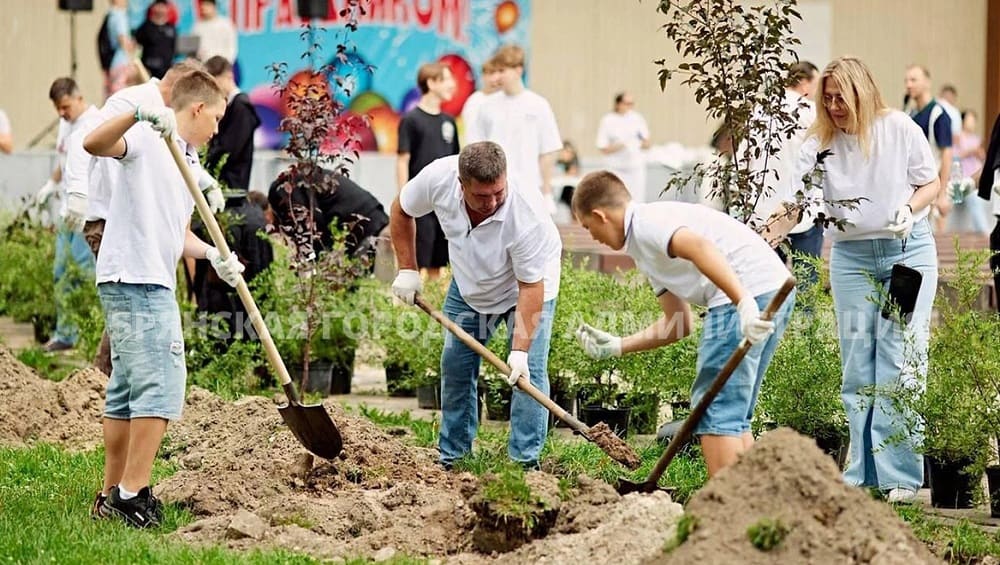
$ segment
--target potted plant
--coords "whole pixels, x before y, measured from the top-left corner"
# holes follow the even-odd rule
[[[406,386],[415,390],[419,408],[437,410],[441,408],[440,370],[446,330],[429,316],[411,307],[404,307],[415,317],[411,329],[416,333],[402,338],[407,342],[407,364],[411,371],[408,379],[404,381]],[[444,301],[450,278],[444,277],[433,281],[425,281],[422,293],[423,300],[434,307],[439,307]]]
[[[828,272],[819,259],[811,261],[819,276],[817,283],[799,288],[792,317],[771,362],[759,395],[754,422],[755,432],[774,427],[789,427],[811,438],[843,468],[847,453],[848,433],[847,417],[840,397],[842,381],[839,342],[832,298],[826,291]],[[796,272],[800,280],[805,280],[804,272]]]
[[[416,397],[416,391],[410,384],[412,380],[412,370],[408,361],[412,358],[413,337],[419,333],[413,326],[423,322],[421,313],[411,308],[405,308],[386,292],[375,296],[375,316],[373,324],[374,333],[373,338],[379,345],[382,355],[382,364],[385,371],[387,394],[392,397]]]

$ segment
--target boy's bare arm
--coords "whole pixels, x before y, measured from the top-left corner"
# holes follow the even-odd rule
[[[650,350],[667,345],[682,339],[690,334],[692,326],[692,313],[689,305],[684,301],[668,291],[665,291],[657,298],[665,315],[643,330],[632,335],[622,338],[621,354]]]
[[[186,233],[182,256],[186,258],[199,259],[205,259],[207,250],[211,246],[202,240],[191,230],[190,224]]]
[[[133,112],[126,112],[110,119],[95,128],[84,140],[84,148],[88,153],[100,157],[120,157],[125,154],[127,147],[123,137],[126,132],[137,122]]]
[[[752,298],[744,289],[736,274],[720,251],[714,244],[687,228],[681,228],[674,233],[669,243],[667,251],[670,256],[686,259],[694,263],[698,270],[727,295],[735,306],[744,298]]]
[[[409,162],[411,157],[411,153],[400,153],[397,157],[396,173],[397,181],[397,190],[401,190],[408,180],[409,170]]]

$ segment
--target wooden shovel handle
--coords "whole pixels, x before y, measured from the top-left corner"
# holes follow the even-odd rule
[[[511,369],[507,364],[472,336],[441,312],[434,309],[425,302],[421,296],[417,295],[414,300],[415,304],[458,338],[463,343],[490,363],[506,376],[510,375]],[[517,382],[517,386],[528,395],[541,404],[560,420],[566,423],[574,430],[585,436],[589,428],[570,414],[535,387],[524,377],[520,377]]]
[[[257,333],[270,363],[276,372],[291,404],[299,404],[299,398],[294,386],[290,386],[291,377],[279,354],[269,331],[244,279],[240,276],[236,289],[239,296],[248,313],[252,324]],[[164,139],[192,197],[214,245],[218,249],[223,260],[228,259],[231,253],[224,235],[182,154],[176,143],[171,138]]]

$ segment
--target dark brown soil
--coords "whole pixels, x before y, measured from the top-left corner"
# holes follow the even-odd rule
[[[877,501],[864,491],[844,484],[833,461],[817,447],[814,441],[787,429],[779,429],[765,435],[738,463],[722,472],[693,496],[685,510],[697,520],[697,525],[686,541],[672,552],[652,562],[657,563],[710,565],[715,564],[791,564],[814,563],[907,565],[940,563],[885,503]],[[749,541],[747,530],[762,519],[779,520],[790,529],[779,545],[767,552],[758,549]]]
[[[618,437],[610,427],[604,422],[601,422],[587,430],[587,436],[611,458],[621,463],[630,469],[637,469],[641,464],[641,460],[638,455],[631,447]]]

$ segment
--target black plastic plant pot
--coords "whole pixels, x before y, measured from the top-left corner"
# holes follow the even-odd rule
[[[628,433],[628,428],[631,409],[627,408],[605,408],[597,406],[586,406],[580,409],[580,420],[590,428],[601,422],[605,422],[620,438],[625,439]]]
[[[331,371],[330,392],[331,395],[346,395],[351,393],[351,389],[353,374],[353,368],[349,366],[334,364]]]
[[[987,467],[986,472],[990,503],[990,514],[992,518],[1000,518],[1000,465],[996,465]]]
[[[425,385],[416,387],[416,393],[418,408],[432,410],[441,410],[440,395],[440,388],[436,385]]]
[[[846,460],[848,449],[848,438],[835,433],[833,434],[819,434],[814,438],[818,447],[831,457],[837,465],[839,470],[843,470]]]
[[[981,482],[982,476],[973,477],[963,472],[973,461],[968,459],[953,461],[946,461],[931,457],[927,457],[930,470],[931,503],[933,507],[963,509],[972,508],[975,490]]]
[[[573,415],[576,406],[575,402],[575,398],[571,395],[562,391],[553,391],[551,395],[552,400],[569,414]],[[569,426],[550,413],[549,416],[549,428],[558,427],[567,427]]]
[[[330,392],[331,380],[331,375],[333,367],[333,362],[326,360],[317,359],[315,360],[310,360],[308,374],[309,375],[305,375],[303,365],[299,364],[289,365],[288,369],[291,376],[298,381],[301,391],[311,393],[319,393],[324,396],[328,396]]]
[[[389,397],[415,397],[416,393],[415,389],[411,387],[407,387],[402,384],[413,374],[408,365],[393,363],[387,363],[384,365],[386,376],[386,384]]]

